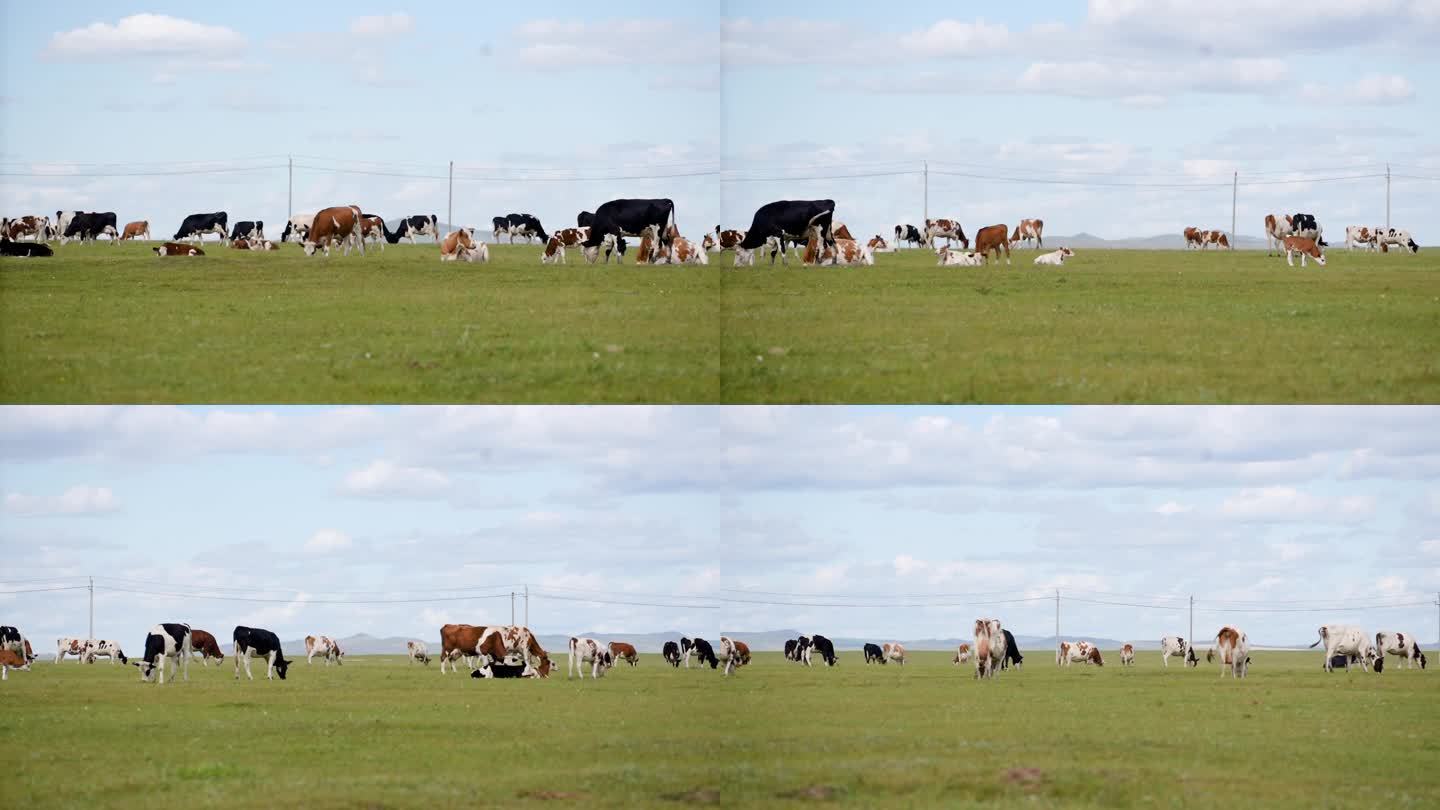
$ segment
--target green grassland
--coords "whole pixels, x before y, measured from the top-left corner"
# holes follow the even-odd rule
[[[400,245],[366,258],[307,258],[292,244],[277,253],[236,252],[211,244],[204,258],[158,260],[143,244],[59,246],[55,259],[0,259],[0,402],[1097,402],[1440,402],[1440,251],[1388,256],[1332,249],[1328,267],[1293,268],[1260,252],[1082,251],[1062,269],[1033,267],[1033,251],[1019,251],[1013,267],[937,267],[926,250],[881,254],[875,267],[733,267],[730,253],[714,256],[709,267],[589,266],[576,256],[565,266],[541,266],[538,246],[497,246],[490,264],[441,264],[434,245]]]
[[[842,653],[839,667],[807,669],[767,652],[729,678],[710,670],[673,670],[653,654],[598,681],[480,681],[406,663],[401,656],[353,657],[341,668],[296,663],[287,681],[234,681],[228,657],[222,669],[191,667],[189,683],[141,684],[133,667],[40,662],[0,686],[0,761],[7,763],[0,791],[9,806],[439,807],[580,804],[597,807],[674,806],[714,803],[754,807],[815,805],[949,807],[996,805],[1091,807],[1440,807],[1440,675],[1392,667],[1382,675],[1319,671],[1319,653],[1257,652],[1247,681],[1220,680],[1215,667],[1162,669],[1158,653],[1142,652],[1135,668],[1056,667],[1037,651],[1024,671],[981,684],[942,653],[918,653],[907,667],[863,665],[859,653]]]

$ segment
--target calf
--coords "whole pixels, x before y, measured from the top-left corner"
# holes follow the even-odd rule
[[[1287,261],[1287,266],[1293,266],[1293,255],[1297,254],[1301,255],[1302,267],[1307,266],[1307,257],[1313,257],[1321,267],[1327,263],[1323,252],[1318,244],[1311,238],[1296,236],[1287,236],[1282,241]]]
[[[1010,247],[1008,239],[1009,232],[1007,226],[1003,224],[998,224],[985,227],[976,232],[975,245],[975,252],[980,255],[986,264],[988,264],[990,251],[994,250],[998,264],[1001,251],[1004,252],[1006,264],[1010,265]]]
[[[713,252],[718,252],[729,249],[733,249],[745,240],[746,234],[745,230],[729,229],[722,230],[720,226],[715,225],[715,238],[711,241],[713,245]]]
[[[134,663],[139,669],[143,681],[150,681],[158,669],[158,683],[164,685],[166,659],[173,659],[183,675],[184,680],[188,681],[188,667],[191,651],[191,630],[188,624],[172,623],[161,623],[152,627],[147,636],[142,660]]]
[[[998,675],[1000,664],[1006,656],[1006,643],[1000,620],[982,618],[976,620],[974,628],[975,638],[974,647],[977,667],[975,678],[980,679],[992,679]]]
[[[635,647],[629,643],[612,641],[606,645],[614,661],[624,661],[633,667],[638,664],[638,653]]]
[[[669,264],[687,264],[708,265],[708,255],[704,249],[689,240],[682,237],[677,237],[672,242],[669,255]]]
[[[709,664],[712,669],[718,668],[719,661],[711,645],[701,637],[690,640],[690,645],[685,655],[685,664],[688,669],[691,655],[695,656],[700,664]]]
[[[233,636],[233,650],[235,662],[235,679],[239,680],[242,663],[247,678],[253,680],[250,662],[251,657],[267,659],[267,680],[273,680],[273,675],[278,674],[281,680],[286,680],[289,663],[284,657],[280,642],[275,633],[265,629],[236,626]]]
[[[899,642],[888,642],[882,645],[883,660],[895,661],[903,667],[905,662],[906,654],[905,648]]]
[[[1413,668],[1417,663],[1422,670],[1426,669],[1427,660],[1417,641],[1409,634],[1401,632],[1378,632],[1376,636],[1376,649],[1382,657],[1387,654],[1400,656],[1404,659],[1408,668]]]
[[[411,663],[418,662],[427,665],[431,662],[426,645],[422,641],[407,641],[407,658]]]
[[[828,259],[820,264],[841,265],[862,265],[873,266],[875,262],[873,252],[871,248],[852,239],[837,237]],[[818,244],[818,237],[812,237],[812,245]]]
[[[0,650],[0,680],[8,680],[8,671],[13,668],[22,671],[30,671],[30,660],[22,654],[7,648]]]
[[[946,248],[941,248],[937,253],[939,266],[980,266],[985,263],[981,256],[977,253]]]
[[[1122,645],[1120,652],[1120,659],[1122,666],[1129,666],[1133,665],[1135,656],[1133,644],[1128,643]]]
[[[79,663],[83,661],[87,640],[75,637],[62,637],[57,640],[57,650],[54,662],[58,664],[66,655],[74,655]]]
[[[1227,249],[1231,247],[1227,236],[1224,232],[1216,230],[1211,230],[1206,232],[1202,232],[1202,249],[1212,244]]]
[[[876,234],[866,243],[872,252],[893,252],[893,249],[888,246],[888,244],[881,235]]]
[[[223,662],[224,657],[217,640],[211,633],[198,629],[191,629],[191,642],[192,652],[201,654],[202,666],[208,667],[208,660],[214,658],[218,663]]]
[[[1093,646],[1089,646],[1086,651],[1086,663],[1092,663],[1098,666],[1103,666],[1103,661],[1101,653],[1098,647]]]
[[[934,248],[936,239],[941,238],[946,239],[946,247],[950,246],[952,240],[959,241],[965,249],[969,249],[970,241],[965,235],[959,221],[950,219],[940,219],[932,220],[926,219],[925,224],[925,244],[929,247]]]
[[[662,658],[676,668],[680,667],[681,655],[679,645],[673,641],[666,641],[662,648]]]
[[[182,256],[186,257],[203,256],[205,252],[200,247],[176,242],[167,242],[153,248],[152,249],[158,257],[171,257]]]
[[[866,664],[874,663],[878,663],[882,664],[886,663],[884,653],[882,649],[879,645],[871,643],[865,643],[863,647],[864,660]]]
[[[1362,670],[1368,672],[1370,664],[1376,664],[1377,673],[1383,668],[1383,653],[1377,651],[1375,646],[1371,644],[1369,637],[1359,627],[1350,625],[1326,624],[1318,629],[1319,638],[1310,647],[1324,644],[1325,670],[1332,671],[1332,659],[1338,655],[1349,656],[1357,656]],[[1349,670],[1348,658],[1344,669]]]
[[[84,660],[92,664],[97,657],[106,657],[112,665],[118,661],[121,665],[128,664],[128,660],[117,642],[103,639],[97,640],[92,639],[87,642],[84,655]]]
[[[361,222],[362,239],[375,241],[383,252],[389,240],[390,233],[386,227],[383,217],[362,213]]]
[[[963,665],[971,658],[971,645],[967,643],[960,643],[957,648],[957,651],[952,663],[956,665]]]
[[[1036,249],[1043,248],[1043,220],[1037,219],[1022,219],[1012,235],[1011,240],[1011,247],[1022,246],[1032,241],[1036,242]]]
[[[608,648],[592,638],[580,638],[572,637],[569,641],[569,650],[567,658],[567,679],[577,676],[583,680],[584,676],[584,664],[591,664],[592,679],[597,679],[603,675],[606,669],[613,665],[614,660]]]
[[[305,639],[305,647],[307,658],[307,664],[313,663],[313,658],[319,654],[327,667],[333,661],[338,665],[343,663],[343,652],[338,644],[326,635],[312,636],[307,635]]]
[[[1069,258],[1073,257],[1074,253],[1068,247],[1063,247],[1057,250],[1037,256],[1034,260],[1034,265],[1042,265],[1061,266]]]
[[[147,241],[151,238],[148,221],[134,221],[126,224],[119,239],[124,240],[130,240],[143,238]]]
[[[202,241],[206,233],[216,233],[221,241],[226,240],[228,214],[223,211],[210,213],[199,213],[190,215],[185,218],[173,237],[174,240],[191,239]]]
[[[1215,647],[1207,652],[1207,663],[1218,657],[1221,663],[1220,677],[1223,679],[1227,671],[1235,678],[1245,678],[1248,674],[1249,657],[1248,650],[1248,641],[1244,633],[1231,626],[1225,626],[1217,634]]]

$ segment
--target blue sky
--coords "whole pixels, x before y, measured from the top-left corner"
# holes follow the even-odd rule
[[[1422,245],[1440,202],[1440,148],[1434,140],[1440,8],[1426,0],[1324,0],[1297,14],[1286,0],[1215,0],[1200,13],[1181,0],[995,4],[904,3],[877,11],[867,3],[725,3],[550,3],[486,8],[441,2],[410,12],[379,4],[249,4],[245,15],[182,4],[72,3],[11,8],[4,27],[0,98],[0,206],[10,214],[77,207],[116,211],[121,220],[148,218],[166,235],[186,212],[227,209],[235,219],[281,220],[286,209],[284,155],[298,156],[296,211],[353,200],[387,216],[445,211],[445,162],[459,165],[455,220],[472,225],[513,210],[530,211],[553,224],[615,196],[671,196],[684,232],[747,225],[755,206],[775,198],[831,197],[854,232],[876,232],[922,217],[921,179],[914,174],[807,181],[788,178],[914,170],[931,160],[930,214],[957,217],[968,227],[1040,216],[1052,234],[1088,231],[1111,237],[1179,232],[1184,226],[1229,227],[1229,187],[1100,187],[1093,182],[1160,184],[1224,183],[1236,169],[1242,178],[1273,183],[1240,188],[1239,231],[1256,236],[1267,211],[1314,210],[1336,238],[1346,225],[1383,222],[1384,185],[1377,177],[1320,183],[1316,178],[1373,174],[1395,163],[1392,223],[1413,229]],[[155,171],[196,168],[190,161],[220,161],[243,172],[156,176]],[[101,167],[72,164],[119,164],[146,176],[91,178]],[[727,177],[609,178],[718,171],[722,163]]]
[[[829,634],[901,638],[960,635],[977,614],[997,614],[1023,635],[1050,632],[1055,588],[1078,601],[1065,603],[1065,633],[1149,640],[1187,630],[1181,604],[1192,593],[1200,602],[1196,633],[1233,621],[1257,643],[1307,642],[1320,622],[1347,621],[1435,637],[1433,599],[1440,580],[1440,445],[1434,408],[263,408],[14,408],[0,422],[0,557],[6,560],[0,617],[39,638],[84,633],[83,591],[15,592],[98,577],[97,634],[127,639],[160,619],[182,619],[203,627],[268,626],[290,639],[307,633],[433,636],[441,622],[508,620],[508,599],[474,598],[529,583],[534,593],[530,623],[544,633],[752,630],[799,627]],[[758,604],[720,599],[853,604],[860,607]],[[325,599],[435,600],[340,606]],[[270,602],[221,601],[206,596],[245,596]]]

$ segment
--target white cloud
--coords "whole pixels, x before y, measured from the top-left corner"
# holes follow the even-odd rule
[[[969,56],[1005,49],[1010,45],[1010,32],[1005,26],[987,24],[982,18],[972,23],[945,18],[922,30],[901,35],[899,42],[902,48],[920,57],[946,57]]]
[[[56,496],[30,495],[12,492],[5,495],[3,502],[4,513],[22,516],[62,516],[95,515],[114,512],[120,509],[120,502],[109,488],[77,485]]]
[[[347,533],[331,528],[323,528],[315,532],[306,542],[304,547],[307,552],[316,553],[326,553],[348,549],[352,546],[353,540]]]
[[[1403,76],[1372,74],[1336,87],[1318,83],[1307,83],[1300,88],[1302,96],[1311,101],[1335,104],[1358,105],[1390,105],[1410,102],[1414,99],[1415,91],[1410,81]]]
[[[146,13],[124,17],[114,24],[97,22],[85,27],[54,34],[45,52],[50,58],[70,60],[87,60],[120,57],[189,55],[210,57],[242,51],[246,45],[245,37],[233,29],[200,23],[164,15]]]
[[[351,472],[345,477],[341,487],[343,493],[356,496],[371,497],[422,497],[443,494],[451,488],[450,479],[439,471],[428,467],[405,466],[386,460],[376,460],[365,467]]]
[[[605,20],[591,22],[551,19],[527,21],[514,31],[520,43],[517,52],[519,64],[541,70],[570,70],[583,68],[654,64],[712,66],[718,61],[715,32],[702,28],[690,27],[674,20],[649,19]]]
[[[1333,499],[1316,496],[1288,486],[1245,489],[1223,501],[1219,512],[1225,517],[1250,521],[1295,520],[1315,519],[1351,521],[1369,517],[1375,510],[1375,499],[1370,496],[1345,496]]]
[[[350,32],[356,36],[367,37],[378,37],[398,35],[410,32],[413,28],[414,22],[410,14],[402,12],[386,14],[362,16],[351,21]]]

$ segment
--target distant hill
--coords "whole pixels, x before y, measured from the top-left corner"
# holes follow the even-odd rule
[[[1046,235],[1047,246],[1052,244],[1056,247],[1064,246],[1072,248],[1111,249],[1180,250],[1186,249],[1181,233],[1156,235],[1145,237],[1128,237],[1117,239],[1107,239],[1082,232],[1071,236]],[[1265,248],[1265,239],[1242,235],[1233,240],[1236,250],[1256,250]]]

